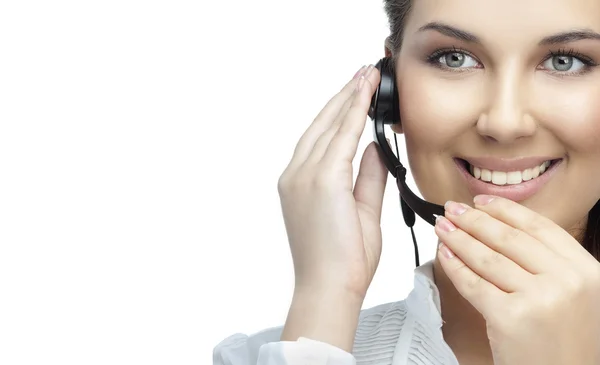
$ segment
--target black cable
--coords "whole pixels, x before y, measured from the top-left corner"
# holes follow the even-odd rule
[[[412,222],[411,222],[409,227],[410,227],[414,250],[415,263],[416,267],[420,267],[419,253],[418,246],[416,240],[416,238],[413,227]],[[396,133],[393,133],[394,137],[395,146],[398,159],[400,159],[400,158],[397,139]],[[400,195],[401,205],[402,203],[402,199]],[[409,209],[408,206],[405,208]]]
[[[420,266],[419,255],[418,247],[416,242],[416,238],[415,236],[413,227],[410,227],[412,237],[413,241],[414,250],[415,258],[415,263],[416,267],[418,267]]]

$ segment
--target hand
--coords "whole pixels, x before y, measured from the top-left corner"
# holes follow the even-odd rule
[[[330,100],[301,138],[287,167],[281,176],[278,184],[284,220],[294,264],[295,278],[294,295],[280,340],[294,340],[305,337],[330,344],[350,352],[352,347],[362,304],[379,262],[381,251],[381,237],[380,220],[383,198],[387,177],[386,167],[379,158],[375,145],[371,143],[364,152],[354,189],[352,161],[356,153],[358,143],[364,129],[371,98],[379,81],[380,75],[377,69],[371,67],[366,70],[362,69],[341,91]]]
[[[478,196],[474,200],[474,208],[451,202],[447,203],[445,217],[439,219],[435,230],[441,242],[439,253],[441,266],[456,288],[485,318],[495,365],[554,364],[593,365],[600,364],[600,263],[591,255],[567,232],[550,220],[515,202],[498,197]]]
[[[363,156],[354,189],[352,161],[356,153],[358,143],[364,129],[371,98],[379,81],[379,71],[372,66],[362,70],[336,95],[325,106],[299,141],[289,164],[281,176],[278,185],[285,224],[294,264],[297,290],[344,291],[360,297],[364,297],[376,270],[381,252],[381,239],[380,220],[383,196],[387,177],[387,170],[379,158],[374,144],[369,145]],[[363,88],[357,91],[357,85],[361,79]],[[365,72],[364,80],[360,72]]]

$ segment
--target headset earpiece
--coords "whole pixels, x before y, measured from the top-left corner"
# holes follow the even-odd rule
[[[400,123],[400,116],[398,102],[398,93],[395,80],[395,75],[393,61],[391,58],[387,57],[378,61],[375,66],[380,71],[380,83],[372,98],[368,114],[371,119],[375,120],[376,116],[381,117],[384,124],[393,124]],[[376,115],[377,111],[379,115]]]
[[[379,60],[375,66],[380,72],[380,83],[372,98],[368,113],[369,117],[373,120],[374,138],[382,159],[390,173],[395,177],[401,197],[403,214],[406,224],[411,227],[415,221],[414,213],[416,213],[431,225],[435,225],[436,215],[444,215],[444,207],[423,200],[411,191],[406,183],[406,170],[388,143],[385,134],[385,125],[400,123],[400,115],[398,91],[396,86],[393,60],[390,56]]]
[[[400,123],[400,115],[398,91],[396,86],[393,60],[390,56],[380,59],[375,66],[380,71],[380,83],[372,98],[368,112],[368,116],[373,120],[374,136],[381,158],[389,171],[395,178],[399,191],[402,213],[405,223],[411,230],[415,252],[415,264],[419,267],[419,254],[413,227],[415,223],[415,213],[430,224],[435,225],[436,216],[444,216],[444,207],[425,201],[412,192],[406,183],[406,175],[407,171],[399,160],[399,155],[394,154],[386,138],[384,128],[386,124],[391,125]]]

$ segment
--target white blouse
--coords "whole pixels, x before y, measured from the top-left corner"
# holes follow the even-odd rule
[[[458,365],[457,359],[443,338],[441,310],[439,292],[433,280],[433,261],[429,261],[414,270],[414,287],[405,300],[380,305],[361,311],[352,354],[329,344],[305,338],[301,338],[296,341],[279,341],[283,326],[267,329],[251,335],[241,334],[234,334],[226,338],[215,347],[213,353],[213,365],[394,365]]]

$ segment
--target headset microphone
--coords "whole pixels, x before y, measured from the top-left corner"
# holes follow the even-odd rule
[[[428,202],[420,198],[412,192],[406,183],[406,169],[399,160],[398,146],[396,142],[396,156],[392,151],[387,141],[384,128],[385,124],[400,124],[400,115],[398,93],[395,80],[395,76],[392,58],[384,57],[374,66],[380,71],[380,83],[372,99],[368,114],[374,123],[374,139],[377,145],[381,157],[390,173],[395,177],[399,191],[402,212],[405,223],[411,230],[415,252],[416,267],[420,265],[417,245],[413,227],[415,223],[415,213],[431,225],[435,225],[436,216],[444,216],[444,207],[439,205]]]

